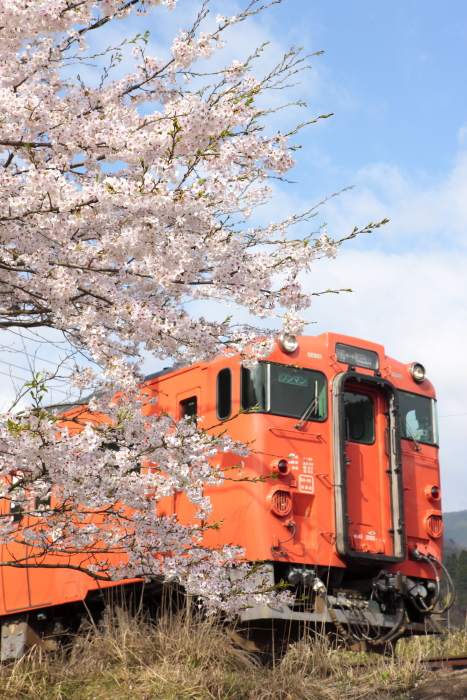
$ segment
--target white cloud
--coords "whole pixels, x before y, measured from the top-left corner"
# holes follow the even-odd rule
[[[397,167],[383,163],[369,165],[357,173],[355,190],[328,203],[324,209],[330,235],[337,238],[347,234],[354,226],[388,217],[392,221],[378,231],[345,244],[336,260],[317,262],[306,286],[313,291],[331,288],[353,288],[353,294],[326,295],[315,302],[308,316],[318,323],[310,328],[311,333],[335,331],[384,344],[387,354],[403,362],[420,361],[425,365],[439,400],[442,478],[445,510],[467,509],[467,492],[463,486],[465,482],[464,436],[467,426],[467,408],[465,397],[464,350],[467,346],[467,196],[467,151],[460,151],[450,172],[437,180],[410,179]]]
[[[366,224],[371,219],[376,221],[386,217],[392,221],[380,232],[373,235],[372,243],[379,247],[395,250],[438,248],[442,249],[447,242],[451,246],[466,248],[467,242],[467,150],[459,152],[450,172],[436,180],[427,180],[421,173],[417,181],[408,177],[396,166],[383,163],[371,164],[357,172],[355,179],[356,189],[349,195],[333,201],[326,206],[326,217],[330,224],[330,234],[337,237],[345,233],[354,225]]]

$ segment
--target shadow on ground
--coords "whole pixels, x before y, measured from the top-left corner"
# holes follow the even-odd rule
[[[406,696],[408,700],[467,700],[467,671],[459,671],[454,673],[446,675],[441,675],[426,682],[415,688]]]

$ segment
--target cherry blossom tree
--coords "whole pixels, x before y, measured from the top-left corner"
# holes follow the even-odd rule
[[[172,9],[178,0],[3,0],[0,11],[0,144],[3,150],[0,177],[0,328],[55,329],[90,363],[74,372],[74,387],[99,389],[101,398],[93,398],[77,431],[43,406],[47,379],[37,375],[26,388],[32,395],[32,405],[21,412],[10,411],[2,417],[0,466],[3,499],[10,499],[17,512],[28,511],[28,518],[0,515],[0,542],[28,544],[27,555],[0,564],[11,566],[74,566],[100,579],[161,576],[182,580],[188,591],[202,596],[208,608],[220,607],[232,614],[243,605],[265,601],[273,594],[265,588],[260,569],[248,567],[238,549],[226,547],[213,551],[203,547],[203,530],[157,514],[153,501],[182,490],[205,517],[210,511],[202,487],[219,483],[224,477],[211,465],[219,450],[245,456],[248,449],[184,419],[178,422],[168,415],[143,415],[139,368],[142,353],[184,364],[211,358],[221,351],[235,352],[248,367],[271,351],[274,335],[256,327],[205,319],[190,313],[188,302],[213,301],[238,305],[259,319],[281,317],[283,331],[299,335],[305,322],[300,313],[310,305],[311,295],[304,292],[298,278],[319,257],[335,257],[340,244],[321,230],[294,237],[292,226],[313,219],[315,209],[266,226],[247,226],[252,210],[273,195],[267,179],[280,178],[294,165],[292,138],[305,123],[285,134],[267,135],[268,111],[257,103],[264,92],[286,86],[289,76],[305,68],[304,57],[294,48],[265,77],[253,77],[256,52],[221,69],[196,71],[197,60],[212,59],[222,46],[226,29],[282,1],[252,1],[235,17],[218,16],[214,30],[202,31],[210,8],[204,3],[193,26],[174,37],[168,61],[148,54],[148,34],[129,37],[121,44],[93,54],[88,47],[89,38],[106,32],[109,23]],[[92,59],[104,64],[100,86],[92,87],[79,77],[79,64]],[[117,81],[111,78],[123,50],[131,44],[135,70]],[[124,390],[125,401],[111,402],[110,395]],[[121,556],[121,565],[110,564],[109,552]],[[138,470],[140,463],[157,463],[157,468]],[[235,567],[237,583],[231,583],[231,567]],[[69,557],[81,552],[80,565]]]

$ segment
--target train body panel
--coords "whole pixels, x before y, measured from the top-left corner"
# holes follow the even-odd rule
[[[278,341],[272,354],[253,369],[243,369],[237,356],[222,354],[209,363],[200,363],[186,368],[165,370],[145,379],[144,392],[159,399],[158,404],[144,407],[145,413],[166,411],[178,419],[192,415],[207,431],[225,429],[233,439],[248,444],[252,453],[243,458],[233,454],[219,454],[216,462],[227,478],[220,486],[205,490],[214,505],[208,522],[220,522],[219,529],[206,532],[206,543],[212,547],[227,543],[242,546],[249,561],[269,561],[275,582],[286,577],[300,588],[304,581],[324,581],[329,595],[349,590],[367,606],[371,600],[380,613],[397,618],[399,608],[388,611],[384,596],[406,596],[413,631],[427,630],[425,609],[434,598],[436,566],[432,563],[442,557],[442,523],[434,388],[428,380],[415,377],[417,370],[386,356],[383,346],[356,338],[329,333],[314,337],[300,337],[296,350],[285,350]],[[20,570],[2,568],[0,614],[81,600],[91,591],[117,584],[97,583],[83,574],[69,570]],[[196,510],[181,493],[158,501],[159,514],[176,514],[182,523],[196,522]],[[250,480],[239,480],[237,466],[242,462],[241,473]],[[4,547],[3,556],[11,559],[16,555]],[[253,620],[255,613],[250,611],[245,617]],[[316,616],[319,605],[310,614]]]
[[[251,444],[252,454],[245,460],[244,475],[253,478],[266,477],[266,483],[255,483],[226,481],[223,486],[210,489],[214,520],[224,520],[219,532],[211,534],[211,543],[231,542],[245,547],[248,559],[271,560],[271,548],[290,538],[289,520],[296,523],[296,536],[286,545],[287,561],[342,567],[348,567],[348,559],[336,550],[336,519],[335,446],[333,438],[332,393],[336,379],[348,372],[348,364],[336,360],[335,347],[337,343],[377,353],[380,377],[375,377],[375,370],[359,367],[344,385],[345,396],[370,425],[368,434],[350,436],[346,446],[348,525],[349,549],[358,554],[371,554],[376,562],[394,557],[393,529],[403,526],[407,536],[398,562],[387,561],[387,568],[400,570],[411,576],[427,576],[427,565],[409,559],[407,547],[427,546],[437,558],[441,557],[441,534],[427,526],[427,519],[440,516],[438,445],[416,443],[410,438],[400,440],[402,504],[401,523],[394,523],[394,510],[388,475],[388,446],[387,395],[377,383],[384,380],[400,391],[431,399],[435,398],[434,389],[427,379],[416,385],[406,366],[386,356],[381,346],[354,338],[325,333],[315,338],[301,338],[297,352],[288,354],[276,349],[263,365],[280,367],[291,376],[278,378],[292,382],[300,373],[299,368],[319,372],[322,376],[327,398],[323,420],[306,420],[299,428],[300,415],[289,416],[260,412],[242,413],[225,425],[232,438]],[[202,426],[207,428],[220,422],[216,414],[216,379],[220,371],[229,368],[232,374],[231,417],[241,410],[241,368],[237,358],[221,358],[209,364],[192,367],[188,375],[184,370],[163,376],[148,385],[160,394],[160,407],[180,417],[183,408],[175,402],[177,396],[189,398],[190,390],[179,391],[188,382],[197,392],[198,412],[203,418]],[[287,460],[286,474],[276,473],[276,480],[269,478],[280,458]],[[224,469],[243,460],[226,454],[219,464]],[[282,499],[283,514],[277,510],[276,501]],[[353,422],[353,431],[359,430],[357,415]],[[185,520],[187,514],[177,509],[180,519]],[[431,494],[432,489],[439,489],[435,499]]]

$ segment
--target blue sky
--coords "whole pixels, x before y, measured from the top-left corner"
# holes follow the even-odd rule
[[[312,58],[313,70],[302,75],[302,84],[290,91],[291,97],[307,99],[308,111],[293,109],[270,126],[283,131],[297,121],[333,111],[335,116],[304,129],[299,139],[302,148],[297,154],[297,166],[291,174],[297,185],[277,187],[276,197],[261,214],[266,222],[307,208],[332,193],[352,184],[356,187],[323,206],[315,222],[327,224],[328,234],[337,239],[349,234],[354,226],[388,217],[391,221],[384,228],[345,244],[336,260],[317,262],[305,283],[310,291],[351,287],[355,293],[323,296],[314,302],[308,313],[310,334],[333,331],[383,343],[388,355],[404,362],[421,361],[435,386],[439,401],[443,504],[445,511],[467,509],[463,435],[467,427],[463,351],[467,343],[467,4],[411,0],[398,1],[334,0],[319,3],[290,0],[235,30],[235,38],[224,50],[230,57],[240,57],[249,43],[270,39],[270,55],[277,57],[293,43],[303,45],[308,52],[325,51],[324,55]],[[215,7],[225,14],[239,6],[219,1]]]
[[[326,223],[330,237],[344,237],[356,226],[386,217],[392,220],[382,229],[347,243],[336,260],[317,262],[305,283],[309,290],[350,287],[354,294],[328,295],[315,301],[308,313],[310,334],[333,330],[384,344],[388,355],[404,362],[419,361],[425,365],[439,397],[443,504],[445,511],[467,509],[463,435],[467,427],[463,351],[467,344],[467,3],[420,0],[329,0],[322,2],[287,0],[260,16],[231,29],[226,48],[215,58],[219,66],[227,66],[233,58],[244,59],[257,43],[271,41],[257,72],[269,68],[292,44],[304,45],[306,52],[326,51],[312,60],[313,70],[302,74],[302,85],[264,99],[267,104],[304,98],[309,108],[293,108],[270,119],[269,129],[285,131],[297,122],[334,111],[333,117],[306,128],[295,142],[302,144],[292,176],[297,185],[275,185],[276,197],[257,216],[268,222],[303,210],[334,192],[353,184],[356,188],[325,204],[315,222]],[[130,33],[151,29],[150,53],[163,56],[177,30],[188,27],[198,5],[194,0],[180,0],[177,10],[168,13],[158,8],[139,25],[132,21]],[[213,14],[234,15],[242,4],[224,0],[212,0]],[[125,36],[129,26],[123,21],[114,26],[106,38],[110,44]],[[93,69],[79,71],[85,79],[96,80]],[[148,372],[157,369],[159,362],[147,361]],[[125,59],[119,70],[132,70],[132,64]]]
[[[357,0],[352,1],[330,0],[324,3],[292,1],[284,4],[275,14],[278,22],[290,24],[290,37],[314,49],[323,48],[327,53],[314,61],[323,83],[319,104],[337,113],[323,131],[318,148],[329,156],[335,169],[352,174],[369,162],[382,161],[395,164],[411,176],[425,182],[449,172],[459,147],[458,134],[466,119],[467,93],[467,6],[463,3],[408,0],[398,2]],[[295,9],[291,14],[286,9],[293,5]]]
[[[293,177],[299,184],[280,193],[281,203],[307,204],[350,184],[356,188],[323,207],[318,221],[327,221],[329,235],[338,238],[370,220],[392,219],[383,229],[347,243],[336,261],[317,262],[308,282],[310,290],[351,287],[355,293],[317,299],[309,313],[311,334],[331,330],[381,342],[389,355],[406,362],[417,360],[425,364],[439,398],[443,505],[445,510],[467,509],[463,436],[467,427],[463,350],[467,343],[467,235],[467,4],[409,0],[403,2],[330,0],[321,3],[290,0],[270,13],[268,30],[279,44],[302,43],[308,51],[326,50],[324,55],[312,59],[314,69],[304,86],[309,92],[310,113],[335,112],[333,117],[309,128],[302,136],[303,145]]]

